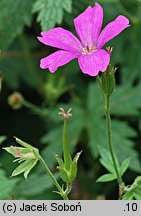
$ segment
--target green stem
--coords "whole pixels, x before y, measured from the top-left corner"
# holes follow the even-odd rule
[[[107,133],[108,141],[109,149],[112,159],[115,170],[116,173],[119,186],[120,188],[120,185],[123,185],[123,182],[118,170],[115,158],[114,153],[112,142],[112,138],[111,125],[110,108],[110,96],[108,95],[106,96],[103,90],[100,77],[98,76],[97,75],[97,79],[99,86],[103,99],[105,111],[106,117],[106,119]]]
[[[45,162],[41,156],[39,156],[39,160],[46,172],[50,177],[52,180],[54,184],[58,190],[60,195],[61,195],[64,200],[68,200],[68,198],[66,192],[64,192],[58,183],[49,169]]]
[[[29,108],[31,110],[35,113],[44,117],[45,116],[47,116],[49,112],[47,108],[46,109],[44,108],[39,107],[25,100],[24,99],[24,103],[23,103],[25,107]]]
[[[116,162],[115,158],[114,153],[112,142],[112,137],[111,128],[111,124],[110,109],[110,96],[107,96],[106,98],[107,104],[107,108],[105,109],[106,117],[107,132],[108,140],[109,149],[112,159],[115,170],[117,177],[117,179],[120,186],[121,184],[122,186],[123,182],[119,173]]]

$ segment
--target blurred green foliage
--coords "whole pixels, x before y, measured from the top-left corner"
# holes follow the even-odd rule
[[[57,26],[63,27],[71,31],[76,35],[73,24],[73,19],[78,15],[85,10],[88,5],[94,5],[94,1],[76,0],[23,0],[0,0],[0,47],[1,51],[0,62],[0,69],[4,77],[0,99],[0,134],[6,136],[0,138],[1,147],[0,164],[0,199],[59,199],[58,195],[52,192],[54,188],[50,179],[44,173],[40,165],[37,165],[29,176],[28,182],[21,177],[9,179],[15,164],[12,163],[12,158],[3,151],[2,147],[15,144],[11,136],[15,135],[32,144],[39,148],[47,163],[58,179],[58,173],[56,173],[56,160],[53,153],[62,154],[62,132],[63,126],[61,118],[58,115],[59,107],[68,108],[72,107],[73,115],[69,122],[69,137],[72,153],[83,150],[79,163],[78,177],[73,187],[71,195],[71,199],[97,199],[98,195],[105,194],[107,199],[116,199],[117,195],[117,189],[114,182],[108,183],[95,183],[97,178],[107,172],[101,165],[98,159],[101,154],[101,147],[107,148],[105,121],[101,95],[100,95],[98,86],[94,78],[84,75],[80,70],[76,59],[61,68],[54,74],[50,74],[49,70],[44,71],[39,68],[39,59],[48,55],[55,50],[38,42],[36,38],[41,32]],[[130,169],[124,177],[125,183],[130,184],[133,182],[135,177],[141,173],[141,79],[141,65],[140,61],[141,57],[141,27],[141,0],[96,0],[104,7],[104,22],[103,27],[109,22],[116,18],[117,15],[122,14],[126,16],[130,19],[131,27],[107,44],[114,47],[114,49],[111,60],[112,65],[119,67],[116,73],[117,88],[112,97],[111,111],[112,117],[113,142],[116,152],[121,163],[127,158],[131,158]],[[27,102],[20,110],[14,110],[8,105],[7,100],[8,96],[15,91],[19,91],[24,97]],[[48,111],[43,113],[43,109]]]

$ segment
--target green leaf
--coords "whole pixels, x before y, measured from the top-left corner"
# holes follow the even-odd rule
[[[101,155],[100,162],[108,171],[116,176],[116,174],[113,162],[110,154],[108,150],[103,148],[104,147],[99,147],[100,155]],[[116,164],[119,171],[120,166],[119,165],[118,159],[117,158],[115,154],[115,156]]]
[[[111,3],[116,3],[120,1],[121,0],[99,0],[99,3],[104,3],[102,4]]]
[[[5,173],[1,168],[0,171],[0,200],[9,199],[10,199],[10,195],[11,197],[13,192],[14,194],[14,190],[16,186],[18,181],[20,180],[18,179],[10,179],[6,177]]]
[[[72,11],[72,0],[64,0],[62,1],[63,5],[63,8],[69,13],[73,12]]]
[[[58,0],[54,1],[46,0],[36,0],[33,6],[33,13],[34,13],[38,12],[37,19],[38,22],[40,22],[42,30],[42,31],[46,31],[52,28],[57,24],[55,23],[59,24],[61,23],[63,18],[64,10],[70,13],[71,13],[72,9],[72,0]]]
[[[141,200],[141,189],[139,190],[140,189],[136,189],[134,192],[134,198],[137,200]]]
[[[25,87],[25,84],[33,88],[38,87],[38,89],[41,84],[41,75],[39,67],[39,59],[32,56],[30,50],[35,49],[36,49],[39,44],[36,38],[37,37],[31,37],[33,38],[28,37],[24,34],[20,34],[13,43],[7,51],[6,53],[2,52],[2,57],[0,60],[1,70],[3,74],[4,80],[5,83],[13,90],[19,90],[20,86],[22,89],[23,83]]]
[[[21,196],[31,196],[39,194],[52,187],[53,185],[53,183],[51,179],[48,175],[44,174],[44,175],[37,173],[33,174],[32,174],[28,177],[28,181],[21,181],[17,186],[16,190],[16,194],[20,195]],[[57,179],[59,178],[59,173],[57,173],[53,176]]]
[[[129,166],[131,160],[132,159],[128,158],[124,160],[121,165],[120,170],[120,174],[121,176],[125,173]]]
[[[25,1],[17,0],[1,0],[0,3],[0,47],[3,51],[3,49],[7,49],[9,46],[17,36],[18,35],[22,32],[25,25],[30,25],[32,16],[31,15],[31,11],[33,0],[23,0]]]
[[[115,180],[117,177],[113,174],[106,174],[98,178],[96,182],[107,182]]]
[[[6,140],[6,136],[0,136],[0,144],[1,144]]]
[[[128,83],[125,84],[120,86],[116,88],[116,90],[112,97],[111,104],[111,114],[113,114],[119,116],[135,116],[139,115],[139,110],[141,106],[141,100],[138,99],[141,98],[141,83],[135,87],[133,87]]]

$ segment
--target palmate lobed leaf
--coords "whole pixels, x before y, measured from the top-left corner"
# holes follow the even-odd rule
[[[72,0],[58,0],[54,1],[46,0],[36,0],[33,6],[33,13],[38,12],[37,19],[38,22],[40,22],[42,30],[42,31],[46,31],[54,27],[56,23],[59,24],[61,23],[63,18],[64,10],[70,13],[72,10]]]
[[[1,168],[0,171],[0,200],[6,199],[10,199],[10,197],[14,191],[18,181],[20,180],[18,179],[10,179],[6,177],[5,173]]]
[[[19,183],[16,188],[16,193],[17,195],[29,197],[30,196],[34,196],[41,193],[50,188],[53,187],[53,182],[49,176],[36,171],[36,173],[32,174],[28,177],[28,181],[24,181],[24,180]],[[58,179],[60,175],[58,172],[54,174],[54,176],[57,180]]]
[[[33,57],[29,54],[28,58],[27,56],[27,52],[26,50],[28,46],[30,50],[31,49],[35,49],[36,46],[35,41],[36,39],[32,37],[32,38],[27,37],[23,34],[16,38],[16,40],[12,44],[5,54],[2,51],[2,57],[0,60],[1,66],[1,70],[3,74],[4,78],[4,82],[13,90],[19,90],[20,88],[23,84],[24,83],[33,88],[38,87],[39,89],[40,83],[40,77],[39,62],[38,58]],[[13,55],[9,53],[16,53],[16,55]],[[29,64],[31,64],[30,68]],[[37,71],[39,71],[39,75],[38,73]]]
[[[108,150],[100,146],[99,148],[100,154],[101,155],[100,162],[110,173],[104,175],[98,178],[97,182],[106,182],[111,181],[117,179],[117,175],[115,169],[112,159],[112,158]],[[117,157],[116,156],[115,154],[114,157],[115,155],[115,160],[118,171],[121,177],[122,177],[124,173],[125,173],[129,166],[130,162],[130,158],[124,160],[120,166],[120,164]]]
[[[111,106],[111,114],[113,114],[119,116],[138,116],[139,114],[139,110],[141,106],[141,100],[138,99],[141,98],[141,83],[136,86],[137,87],[132,87],[132,85],[127,83],[123,85],[116,88],[116,90],[112,97]]]
[[[112,174],[116,176],[115,170],[111,156],[108,150],[102,147],[99,147],[100,157],[101,155],[100,162],[111,174]],[[115,159],[118,171],[119,169],[120,171],[120,165],[118,160],[115,154]]]
[[[30,25],[32,17],[31,10],[33,2],[33,0],[23,0],[25,1],[17,0],[1,0],[0,3],[0,47],[3,51],[3,49],[7,49],[10,44],[12,43],[16,36],[22,33],[23,29],[25,25]]]

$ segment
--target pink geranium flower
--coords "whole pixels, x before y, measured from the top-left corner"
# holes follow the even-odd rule
[[[104,72],[108,65],[110,60],[110,56],[107,51],[102,48],[107,42],[122,32],[125,28],[129,27],[129,21],[126,17],[121,15],[117,17],[114,21],[110,22],[100,33],[102,25],[103,19],[103,10],[101,6],[96,2],[94,7],[89,6],[84,12],[74,19],[74,23],[76,31],[80,39],[80,41],[69,31],[59,27],[53,29],[46,32],[41,32],[42,37],[38,37],[38,40],[46,45],[61,49],[46,57],[41,59],[40,66],[43,70],[49,68],[50,72],[56,72],[57,68],[67,63],[73,59],[78,57],[78,62],[81,69],[83,73],[88,74],[94,76],[98,75],[99,71]]]

